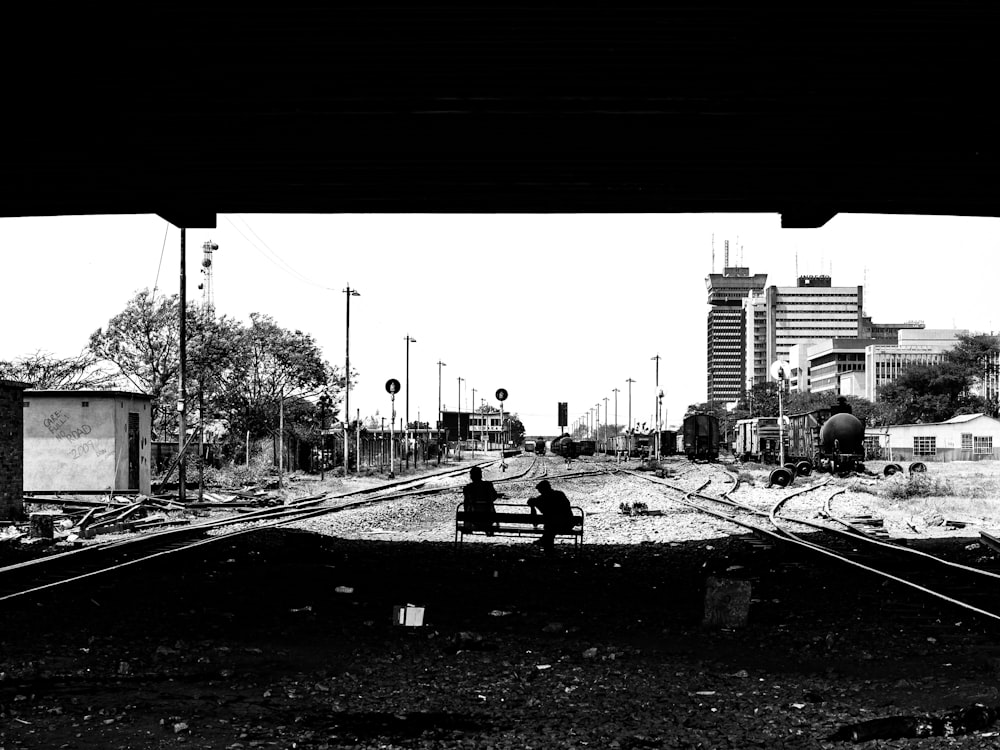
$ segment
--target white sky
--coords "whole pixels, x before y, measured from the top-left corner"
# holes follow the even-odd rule
[[[1000,329],[996,300],[1000,220],[989,218],[840,215],[818,230],[782,230],[777,214],[648,214],[444,215],[433,214],[221,215],[214,230],[187,230],[188,300],[200,301],[202,245],[208,238],[217,243],[213,280],[217,312],[246,321],[251,311],[272,315],[280,326],[312,334],[329,362],[344,367],[347,284],[362,295],[351,299],[350,358],[359,375],[351,390],[351,413],[389,415],[388,377],[404,383],[396,402],[398,418],[406,413],[406,334],[417,340],[409,345],[409,416],[433,423],[438,405],[438,361],[442,360],[442,408],[455,409],[461,376],[463,410],[485,397],[496,407],[495,391],[502,386],[510,393],[504,410],[519,413],[529,435],[557,433],[557,402],[568,401],[570,424],[600,403],[600,422],[614,421],[616,387],[619,424],[628,422],[630,377],[633,420],[653,419],[657,353],[668,426],[679,422],[688,404],[706,400],[706,275],[714,269],[722,272],[725,240],[730,241],[729,264],[768,274],[767,285],[794,286],[796,273],[831,273],[834,286],[865,284],[866,311],[878,322],[924,321],[928,328]],[[179,290],[180,231],[155,215],[0,218],[0,359],[14,359],[40,350],[64,357],[80,353],[92,332],[121,310],[137,290],[154,286],[167,295]]]

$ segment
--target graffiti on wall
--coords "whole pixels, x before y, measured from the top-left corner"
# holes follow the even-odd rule
[[[69,420],[69,415],[61,410],[56,410],[44,420],[43,424],[49,431],[54,436],[60,441],[67,441],[70,445],[68,452],[72,459],[76,460],[84,456],[92,455],[96,457],[101,457],[109,453],[108,449],[100,446],[92,439],[85,439],[92,431],[92,427],[88,424],[81,424],[76,427],[67,424]]]

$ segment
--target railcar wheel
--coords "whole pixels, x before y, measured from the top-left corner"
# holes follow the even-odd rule
[[[812,463],[807,460],[800,460],[795,466],[797,476],[809,476],[812,470]]]
[[[902,467],[898,464],[889,464],[884,467],[883,471],[884,477],[889,477],[895,474],[902,472]]]
[[[919,473],[923,473],[927,471],[927,468],[925,464],[921,462],[915,462],[909,466],[909,474]]]
[[[769,484],[781,487],[785,487],[792,483],[793,479],[793,472],[783,467],[773,469],[769,476]]]
[[[792,462],[786,462],[783,466],[784,469],[788,470],[790,474],[794,477],[796,474],[796,464]]]

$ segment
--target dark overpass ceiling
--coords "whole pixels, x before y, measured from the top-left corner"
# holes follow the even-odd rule
[[[390,6],[374,2],[355,7],[285,3],[266,9],[185,9],[141,3],[127,13],[49,10],[8,17],[5,160],[0,215],[159,213],[177,224],[214,227],[215,213],[466,212],[774,212],[789,226],[816,226],[838,212],[998,215],[996,120],[998,29],[996,3],[937,2],[843,9],[808,2],[791,11],[759,4],[658,3],[653,6],[478,8],[472,5]]]

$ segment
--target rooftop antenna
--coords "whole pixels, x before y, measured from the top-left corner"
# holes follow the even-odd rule
[[[724,268],[724,274],[726,269],[729,267],[729,241],[727,240],[725,241]]]
[[[712,241],[711,245],[712,253],[712,260],[711,273],[715,273],[714,262],[715,255],[714,240],[714,231],[712,234]]]
[[[795,274],[796,280],[799,276],[798,255],[798,250],[796,247],[795,254]]]

